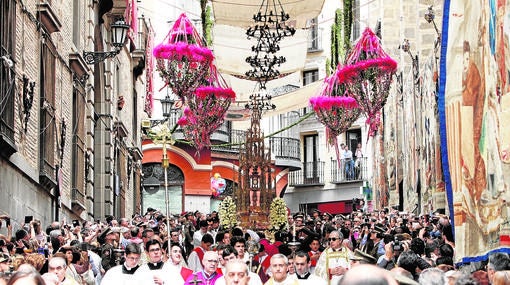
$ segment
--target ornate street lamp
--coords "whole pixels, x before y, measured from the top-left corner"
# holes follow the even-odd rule
[[[83,51],[83,58],[87,64],[95,64],[103,61],[107,58],[112,58],[119,54],[121,49],[125,44],[127,32],[129,28],[129,25],[127,25],[123,18],[117,19],[117,21],[110,25],[112,38],[111,38],[113,47],[114,46],[115,50],[110,52],[89,52]]]
[[[433,6],[429,6],[427,11],[424,15],[424,19],[429,23],[432,23],[436,32],[438,36],[439,37],[440,37],[440,33],[434,20],[435,18],[435,13],[433,9]]]
[[[162,108],[162,115],[167,119],[171,116],[171,112],[172,114],[174,108],[175,100],[173,99],[168,95],[166,95],[165,98],[164,98],[160,100]]]
[[[156,144],[162,144],[162,155],[161,166],[164,171],[164,185],[165,197],[166,219],[166,223],[168,243],[168,249],[170,249],[170,227],[169,220],[170,214],[169,203],[168,180],[168,174],[169,160],[167,152],[167,144],[173,144],[174,142],[172,136],[173,130],[170,130],[166,122],[161,120],[157,125],[149,128],[146,132],[148,137]],[[161,99],[163,109],[163,113],[166,119],[171,115],[173,103],[170,102],[174,101],[167,96],[165,99]]]

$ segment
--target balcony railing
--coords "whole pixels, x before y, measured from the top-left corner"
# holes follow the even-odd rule
[[[314,161],[312,162],[306,162],[302,164],[302,169],[298,171],[290,172],[289,175],[289,186],[295,187],[299,187],[319,185],[324,185],[324,174],[325,162],[319,161]]]
[[[289,167],[289,171],[293,171],[301,169],[300,150],[300,140],[295,138],[287,137],[270,137],[271,151],[275,158],[275,165],[280,166]]]
[[[332,183],[343,183],[353,181],[359,181],[366,180],[368,175],[367,166],[367,159],[368,158],[364,157],[356,160],[351,160],[347,161],[343,159],[340,160],[340,164],[338,164],[338,161],[332,159],[330,163],[331,175]]]
[[[228,140],[226,143],[220,144],[213,144],[211,150],[217,152],[238,153],[242,143],[244,143],[246,139],[246,132],[241,130],[221,130],[222,132],[225,131],[228,133]]]
[[[78,204],[82,207],[84,206],[85,202],[85,196],[80,190],[76,188],[72,188],[71,195],[71,199],[73,204],[77,203]]]
[[[266,147],[271,146],[271,152],[273,157],[277,160],[276,163],[281,166],[290,166],[294,170],[301,168],[300,151],[300,139],[289,137],[270,137],[265,140]],[[211,136],[212,145],[211,149],[213,152],[238,153],[243,144],[246,140],[246,131],[231,129],[230,125],[224,122]],[[174,127],[180,115],[179,113],[172,113],[168,119],[167,123],[170,128]],[[177,127],[174,133],[174,139],[185,139],[181,128]]]
[[[274,156],[278,158],[289,159],[296,159],[300,162],[300,140],[298,139],[286,137],[270,137],[271,151]]]

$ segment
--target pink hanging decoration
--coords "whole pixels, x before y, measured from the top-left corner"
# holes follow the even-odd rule
[[[341,158],[337,140],[337,136],[345,132],[358,118],[361,112],[355,99],[351,97],[346,89],[344,84],[341,84],[338,78],[338,70],[331,76],[326,78],[318,97],[311,97],[309,101],[319,121],[326,126],[329,145],[334,145],[338,162],[340,167]]]
[[[337,74],[339,82],[345,84],[351,96],[355,98],[361,110],[367,117],[366,125],[369,124],[369,135],[374,136],[380,124],[380,111],[386,103],[392,79],[397,67],[397,62],[384,52],[381,46],[379,38],[367,27],[361,37],[347,57],[345,66],[339,68]]]
[[[225,114],[229,107],[231,102],[235,100],[235,92],[230,88],[226,87],[227,85],[214,66],[212,66],[209,85],[198,87],[195,91],[193,96],[189,96],[186,102],[186,107],[183,115],[177,123],[180,125],[184,132],[186,139],[192,141],[194,146],[198,151],[211,144],[210,137],[223,123]]]
[[[345,87],[338,79],[338,71],[331,76],[326,78],[318,96],[310,98],[309,102],[316,114],[318,120],[328,128],[329,132],[329,137],[328,137],[330,144],[333,144],[333,140],[339,135],[347,130],[360,115],[360,110],[356,101],[348,92]]]
[[[156,59],[157,64],[157,68],[164,81],[180,99],[184,102],[187,96],[191,96],[196,88],[206,82],[203,78],[207,76],[214,58],[212,51],[203,45],[201,38],[196,29],[183,12],[178,19],[163,42],[154,48],[153,53]]]

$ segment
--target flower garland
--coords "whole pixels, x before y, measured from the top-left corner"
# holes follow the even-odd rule
[[[270,210],[269,217],[270,226],[268,230],[273,232],[282,231],[286,231],[288,230],[287,207],[285,202],[281,197],[277,197],[273,199],[273,200],[270,206]]]
[[[351,97],[345,96],[332,97],[322,96],[315,96],[317,97],[313,97],[309,100],[314,110],[325,109],[342,108],[342,107],[349,108],[356,108],[358,105],[355,99]]]
[[[226,230],[230,230],[237,226],[238,224],[238,219],[236,214],[237,210],[236,209],[236,205],[233,200],[230,196],[227,196],[220,204],[219,206],[218,213],[220,220],[220,226],[221,226]]]
[[[331,76],[325,79],[324,83],[319,96],[310,98],[309,102],[316,114],[318,120],[327,127],[328,140],[329,144],[336,146],[337,136],[346,131],[351,126],[353,122],[357,120],[361,112],[356,99],[350,96],[345,85],[339,81],[338,70]]]
[[[191,22],[183,12],[162,43],[156,46],[153,51],[153,54],[156,59],[156,67],[160,74],[166,85],[168,85],[181,101],[185,102],[187,97],[193,96],[193,92],[197,87],[206,82],[209,75],[214,58],[212,51],[203,45],[200,36]]]
[[[346,85],[349,92],[356,100],[360,108],[367,118],[367,123],[369,127],[369,136],[374,136],[380,123],[380,111],[386,103],[393,76],[397,68],[397,63],[382,49],[379,38],[367,27],[361,37],[347,57],[345,66],[338,69],[337,75],[339,82]]]
[[[201,47],[196,45],[191,45],[184,42],[178,42],[174,44],[160,44],[154,48],[153,53],[156,58],[164,59],[185,60],[198,63],[201,62],[211,62],[214,58],[213,54],[211,50],[205,47]]]
[[[198,151],[210,144],[210,136],[223,124],[225,114],[231,103],[235,98],[235,92],[230,88],[225,88],[210,86],[196,88],[195,96],[188,98],[187,105],[183,112],[183,116],[177,122],[181,127],[187,140],[191,140]]]

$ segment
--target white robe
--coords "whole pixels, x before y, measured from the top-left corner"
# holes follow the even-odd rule
[[[350,267],[350,258],[353,257],[353,253],[346,246],[342,246],[341,250],[335,252],[332,248],[328,248],[322,252],[321,256],[320,256],[315,269],[314,274],[320,277],[326,281],[330,284],[337,284],[341,280],[343,276],[339,276],[335,275],[331,276],[330,275],[328,270],[340,266],[349,269]]]
[[[146,264],[140,266],[133,276],[137,283],[138,284],[150,285],[153,284],[155,285],[154,280],[154,276],[159,276],[163,280],[165,284],[179,285],[183,285],[184,283],[179,270],[175,266],[168,264],[170,263],[165,263],[161,269],[150,270],[149,266]]]

